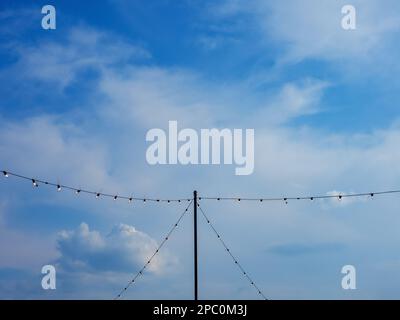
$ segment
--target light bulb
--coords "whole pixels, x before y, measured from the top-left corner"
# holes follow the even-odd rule
[[[61,186],[59,185],[57,185],[57,191],[60,192],[61,190]]]
[[[3,171],[4,176],[7,178],[9,177],[8,173],[5,171]]]

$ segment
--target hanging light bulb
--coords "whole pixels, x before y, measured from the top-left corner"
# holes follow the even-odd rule
[[[60,192],[61,190],[61,186],[59,185],[57,185],[57,191]]]
[[[118,197],[119,196],[114,196],[114,201],[116,201]]]
[[[38,184],[35,179],[32,179],[32,183],[34,187],[38,187]]]
[[[131,203],[133,199],[131,196],[128,200],[129,202],[130,203]]]
[[[79,195],[81,191],[79,188],[77,191],[76,189],[76,194]]]
[[[3,171],[3,173],[4,177],[8,178],[9,176],[7,172],[5,171]]]
[[[100,193],[97,193],[96,196],[96,198],[99,198],[100,197]]]
[[[338,198],[339,201],[343,200],[342,199],[342,195],[339,195]]]

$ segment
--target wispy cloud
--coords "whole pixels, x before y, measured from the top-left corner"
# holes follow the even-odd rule
[[[296,63],[308,59],[314,59],[326,61],[345,62],[353,64],[377,62],[383,54],[387,58],[388,50],[393,49],[391,44],[398,35],[400,20],[394,8],[399,9],[399,2],[390,0],[384,3],[386,8],[391,6],[392,10],[383,10],[383,5],[381,1],[354,1],[350,4],[356,6],[358,29],[349,33],[341,28],[341,21],[342,17],[341,8],[349,2],[343,1],[293,0],[283,2],[253,0],[255,1],[221,1],[213,6],[213,14],[223,19],[234,20],[242,16],[248,17],[253,23],[248,25],[249,29],[258,34],[267,47],[274,44],[282,48],[284,53],[277,59],[278,63]],[[389,60],[393,59],[398,51],[393,51]]]

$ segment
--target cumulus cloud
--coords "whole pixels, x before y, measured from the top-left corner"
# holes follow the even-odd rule
[[[90,230],[86,223],[82,223],[76,230],[60,232],[57,242],[57,248],[60,253],[60,257],[57,262],[64,271],[83,272],[100,272],[133,273],[139,270],[148,260],[158,247],[157,242],[145,233],[137,230],[132,226],[124,224],[120,224],[114,227],[108,235],[104,236],[95,230]],[[162,273],[167,266],[172,260],[164,253],[159,253],[152,261],[148,268],[149,271],[158,274]]]

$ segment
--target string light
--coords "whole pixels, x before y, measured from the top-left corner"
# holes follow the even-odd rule
[[[255,288],[257,292],[263,299],[268,300],[266,297],[254,282],[252,279],[244,269],[237,259],[232,253],[228,246],[226,244],[222,239],[220,235],[207,216],[201,206],[199,206],[200,212],[201,212],[203,217],[212,230],[219,240],[232,259],[234,263],[239,269],[241,272],[247,279],[251,285]]]
[[[152,255],[147,261],[144,265],[134,276],[128,283],[125,287],[120,290],[120,291],[114,299],[115,300],[117,300],[121,298],[123,294],[127,291],[130,286],[135,283],[138,277],[143,275],[143,273],[147,267],[149,265],[150,265],[155,256],[156,256],[165,244],[169,239],[172,234],[176,229],[183,218],[188,211],[188,209],[194,200],[192,199],[187,206],[176,222],[174,223],[172,227],[164,238],[163,240]]]
[[[193,200],[190,198],[170,199],[148,198],[139,198],[131,196],[125,196],[113,194],[109,194],[95,191],[87,190],[70,186],[65,185],[61,185],[59,182],[55,183],[50,182],[40,179],[35,179],[22,175],[3,170],[2,173],[6,177],[12,176],[20,179],[27,180],[31,181],[34,186],[38,187],[40,183],[45,184],[43,185],[54,186],[59,192],[63,189],[70,190],[78,194],[82,193],[89,194],[96,196],[96,198],[104,197],[108,198],[112,198],[116,200],[115,197],[118,199],[125,199],[131,202],[135,200],[140,200],[144,202],[161,202],[170,203],[174,202],[189,201]]]
[[[290,200],[309,200],[309,201],[325,199],[335,199],[341,200],[345,198],[366,197],[370,197],[372,198],[376,196],[381,195],[400,194],[400,189],[396,190],[387,190],[374,192],[360,193],[354,193],[335,195],[316,195],[304,196],[290,197],[274,198],[270,197],[270,198],[266,197],[262,198],[242,198],[244,197],[239,198],[235,197],[202,197],[202,200],[207,200],[228,201],[235,201],[239,202],[250,201],[264,202],[271,201],[284,201],[287,205]]]
[[[170,237],[172,233],[178,226],[182,218],[187,212],[189,207],[193,201],[193,198],[170,199],[148,198],[137,198],[132,196],[128,197],[91,191],[64,185],[56,184],[43,180],[30,178],[22,175],[6,171],[2,171],[5,178],[7,178],[11,176],[26,180],[31,181],[34,187],[38,187],[39,183],[57,187],[57,191],[61,191],[62,188],[73,191],[77,194],[84,193],[94,195],[98,198],[101,196],[113,198],[115,201],[119,198],[126,199],[130,202],[137,200],[159,202],[168,202],[166,203],[186,201],[190,203],[182,214],[154,253],[143,267],[128,284],[127,286],[122,289],[115,299],[119,299],[123,293],[127,290],[130,285],[134,283],[139,275],[142,275],[146,268],[165,243]],[[243,201],[256,201],[260,202],[269,201],[284,201],[287,205],[289,200],[308,200],[336,198],[340,201],[344,198],[357,197],[371,197],[371,199],[378,195],[400,194],[400,190],[386,190],[388,191],[383,191],[364,193],[354,193],[335,195],[327,195],[295,197],[273,198],[250,198],[216,197],[199,197],[198,200],[232,200],[240,202]],[[227,251],[232,258],[234,262],[240,269],[243,274],[249,281],[251,285],[255,287],[257,291],[262,297],[266,299],[263,293],[258,288],[249,276],[244,270],[236,258],[232,254],[230,250],[205,214],[202,208],[198,205],[203,216]]]
[[[335,198],[340,201],[345,198],[356,197],[368,197],[373,198],[378,195],[399,194],[400,190],[386,190],[388,191],[383,191],[363,193],[354,193],[335,195],[322,195],[300,196],[294,197],[272,198],[265,197],[259,198],[229,197],[199,197],[199,200],[215,200],[219,201],[224,200],[233,200],[238,202],[249,201],[256,201],[261,203],[269,201],[283,201],[286,205],[291,200],[312,200]],[[125,199],[131,202],[134,200],[140,200],[145,203],[149,201],[152,202],[166,202],[166,203],[186,201],[191,201],[191,198],[170,199],[148,198],[139,198],[131,196],[129,197],[113,194],[109,194],[87,190],[82,189],[50,182],[39,179],[33,179],[29,177],[3,170],[4,177],[9,177],[13,176],[18,178],[32,181],[33,187],[38,187],[40,183],[47,185],[56,187],[58,192],[62,189],[65,189],[73,191],[77,194],[83,193],[88,194],[92,194],[96,196],[96,198],[105,197],[109,197],[115,200],[119,199]]]

